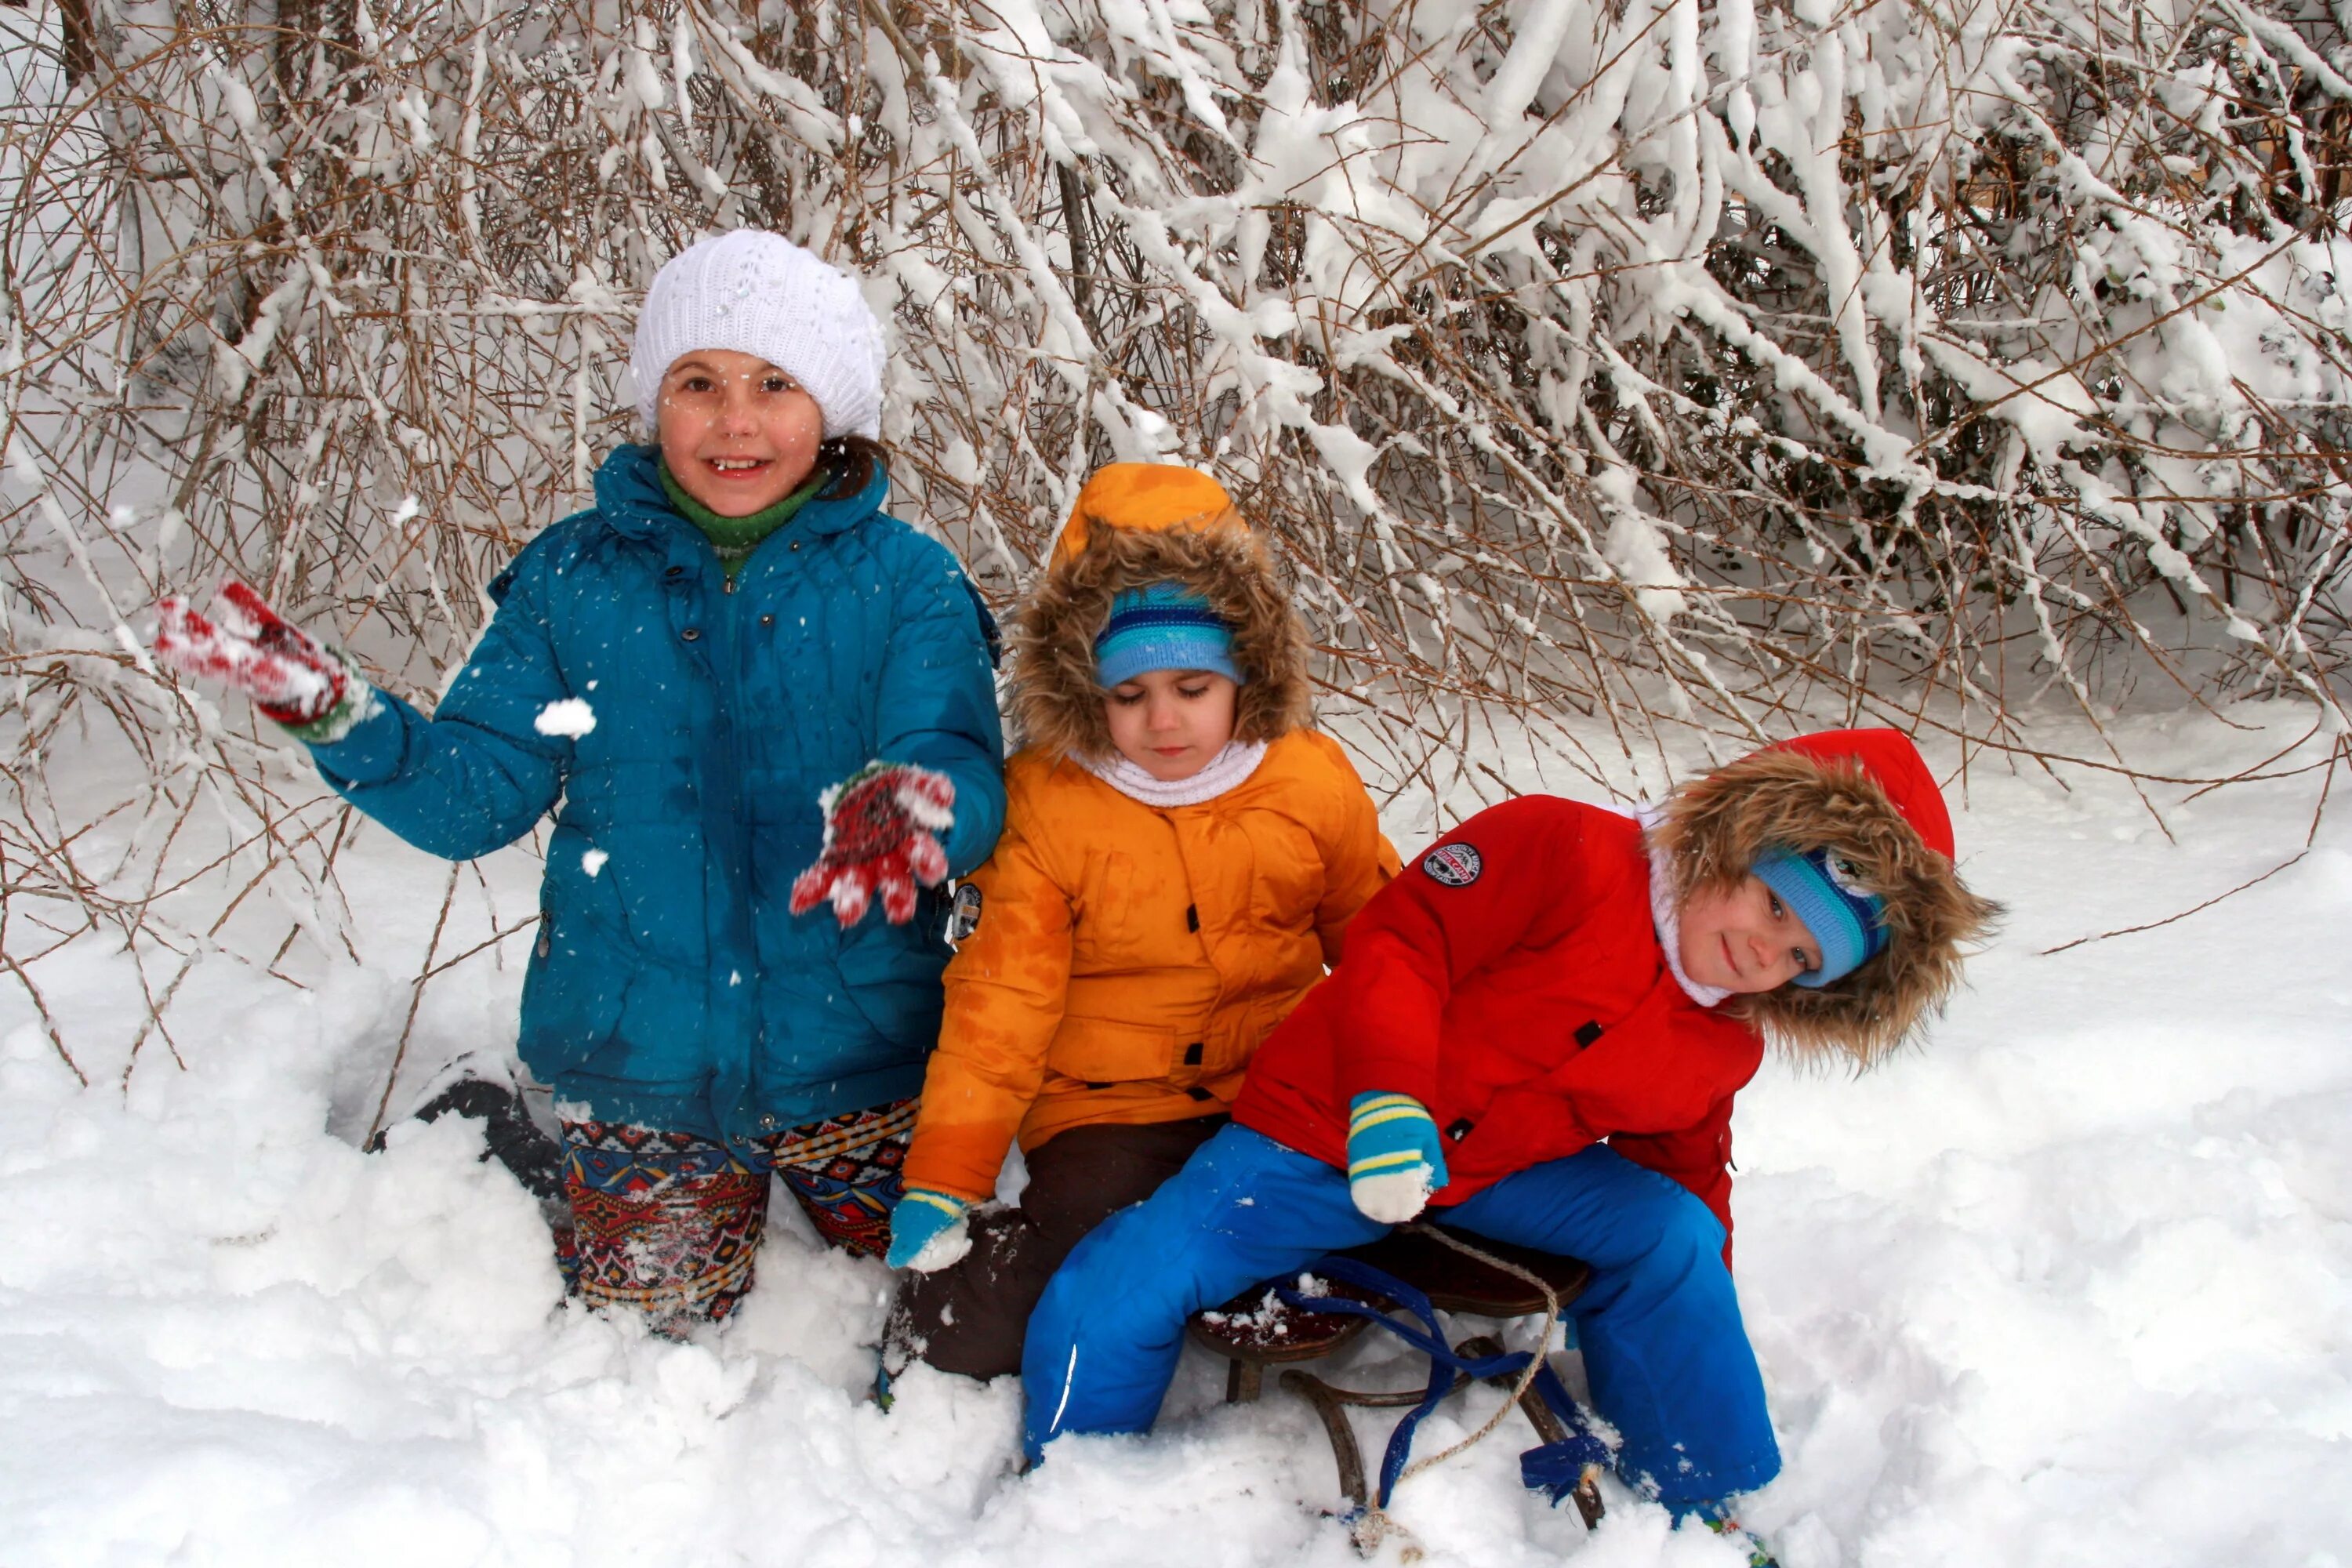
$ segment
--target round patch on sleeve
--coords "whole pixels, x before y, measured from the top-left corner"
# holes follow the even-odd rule
[[[1459,841],[1439,846],[1427,853],[1420,863],[1421,868],[1431,879],[1447,887],[1463,888],[1474,884],[1482,875],[1483,864],[1479,852],[1468,843]]]
[[[959,943],[968,939],[976,931],[981,921],[983,900],[982,889],[974,883],[966,881],[957,887],[950,908],[948,939],[951,943]]]

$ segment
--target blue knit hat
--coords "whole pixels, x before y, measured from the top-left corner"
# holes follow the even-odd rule
[[[1794,984],[1808,988],[1822,988],[1850,973],[1886,947],[1885,900],[1862,887],[1850,864],[1824,848],[1799,853],[1775,847],[1759,858],[1751,869],[1805,925],[1821,947],[1821,967],[1795,976]]]
[[[1108,622],[1094,642],[1099,686],[1111,689],[1149,671],[1167,669],[1202,670],[1223,675],[1241,685],[1244,678],[1234,661],[1232,630],[1204,599],[1175,584],[1163,582],[1115,595]]]

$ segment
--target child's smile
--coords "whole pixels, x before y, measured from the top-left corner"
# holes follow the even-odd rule
[[[1678,953],[1685,973],[1696,984],[1738,994],[1770,992],[1820,964],[1820,945],[1804,924],[1761,879],[1751,874],[1728,889],[1703,889],[1689,895],[1679,911]]]
[[[686,493],[723,517],[745,517],[765,510],[799,489],[814,471],[824,421],[819,405],[786,374],[755,355],[727,350],[698,350],[679,358],[665,374],[657,405],[657,433],[665,464]]]

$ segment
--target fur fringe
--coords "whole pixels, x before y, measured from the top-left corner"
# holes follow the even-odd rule
[[[1269,742],[1312,721],[1306,635],[1258,542],[1231,513],[1194,527],[1151,531],[1117,526],[1117,519],[1094,519],[1077,552],[1059,552],[1016,618],[1011,642],[1013,716],[1024,743],[1062,755],[1103,759],[1113,753],[1093,641],[1108,621],[1112,600],[1118,593],[1167,580],[1203,596],[1234,632],[1234,661],[1249,678],[1238,690],[1234,739],[1244,743]]]
[[[1867,1068],[1910,1041],[1958,985],[1967,948],[1990,933],[2002,907],[1967,889],[1951,861],[1927,845],[1859,761],[1829,766],[1793,750],[1766,750],[1752,753],[1678,788],[1652,834],[1677,869],[1677,901],[1699,889],[1737,884],[1768,847],[1828,847],[1853,862],[1865,884],[1886,899],[1887,949],[1841,980],[1816,990],[1790,985],[1723,1003],[1723,1009],[1755,1023],[1801,1060],[1819,1062],[1843,1057]]]

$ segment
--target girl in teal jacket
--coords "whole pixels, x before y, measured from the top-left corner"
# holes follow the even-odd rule
[[[617,449],[595,476],[595,505],[542,531],[491,584],[498,612],[433,717],[365,683],[345,658],[283,623],[242,584],[226,584],[210,616],[167,600],[156,647],[182,669],[233,681],[306,741],[329,784],[413,845],[451,859],[479,856],[523,837],[551,810],[540,927],[521,997],[520,1056],[558,1099],[583,1298],[640,1308],[663,1327],[725,1315],[749,1286],[773,1169],[830,1239],[863,1253],[881,1250],[928,1053],[938,1035],[946,948],[938,883],[986,859],[1003,821],[1002,750],[986,614],[950,552],[882,510],[887,485],[877,445],[881,332],[852,279],[774,235],[741,230],[693,246],[660,271],[641,312],[633,369],[656,445]]]

